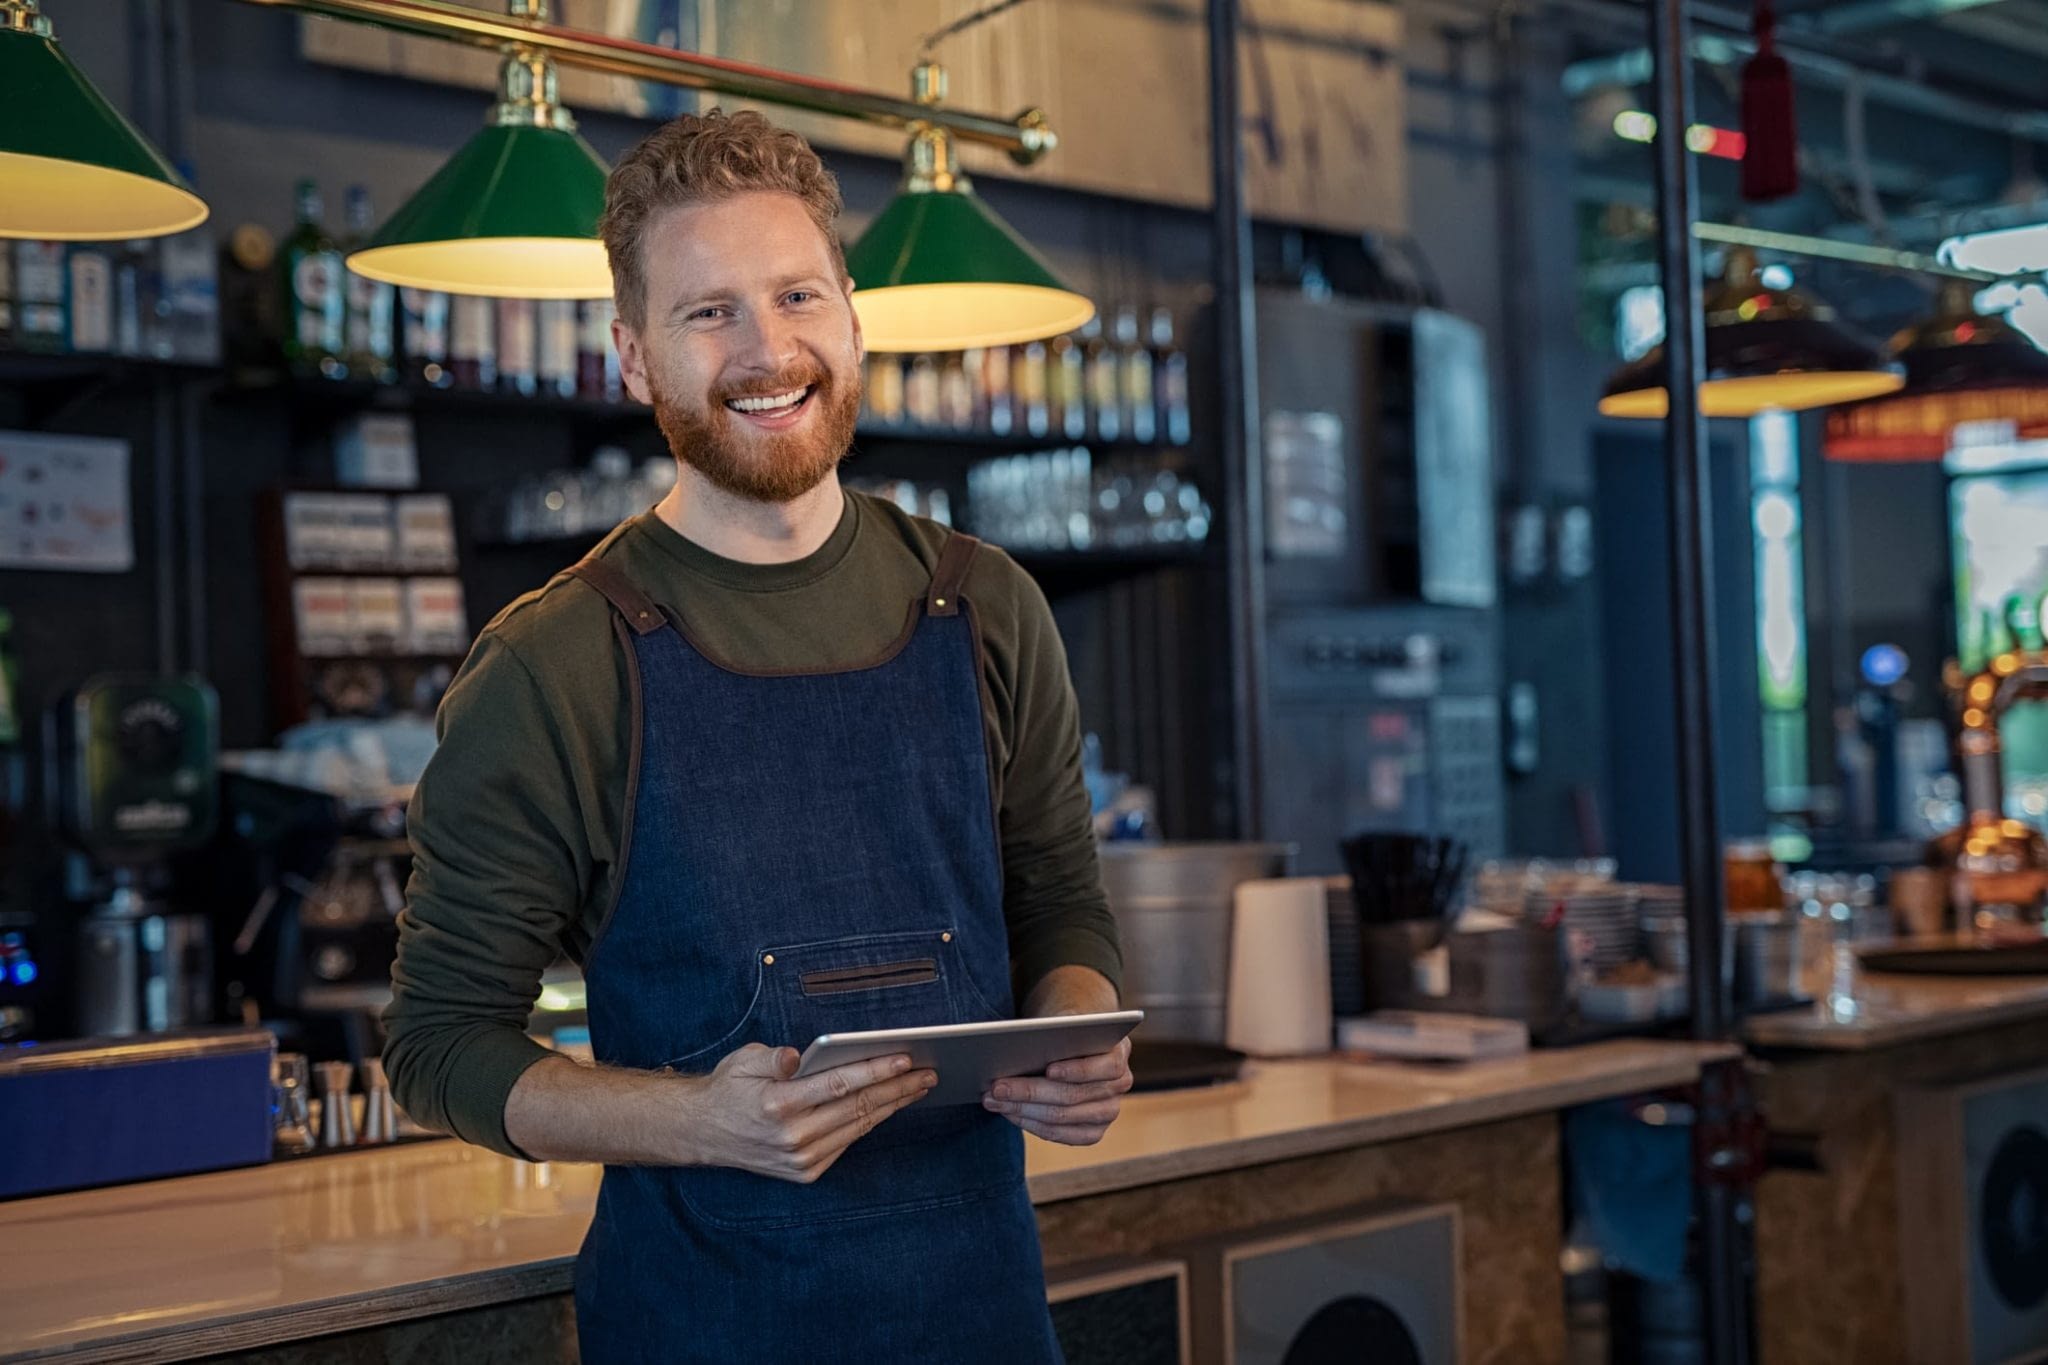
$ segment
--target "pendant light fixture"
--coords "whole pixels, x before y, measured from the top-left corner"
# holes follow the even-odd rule
[[[1903,366],[1906,383],[1900,392],[1831,410],[1827,415],[1823,447],[1827,458],[1852,461],[1939,461],[1948,453],[1954,427],[1970,421],[2004,421],[2036,431],[2048,423],[2048,355],[2003,318],[1978,312],[1973,301],[1979,282],[1947,277],[1941,283],[1934,314],[1899,333],[1890,344],[1893,356]]]
[[[209,215],[207,206],[156,148],[96,90],[62,51],[35,0],[0,0],[0,89],[6,92],[10,110],[0,121],[0,238],[55,240],[123,240],[174,234],[198,225]]]
[[[1798,410],[1847,402],[1896,391],[1905,381],[1878,350],[1836,323],[1833,310],[1797,288],[1771,289],[1760,282],[1754,251],[1740,247],[1729,250],[1723,278],[1705,292],[1705,378],[1699,393],[1700,408],[1707,417],[1748,417],[1767,410]],[[1662,345],[1621,368],[1610,378],[1598,408],[1604,416],[1663,419],[1668,409]]]
[[[608,168],[576,130],[575,117],[558,103],[557,75],[551,58],[542,51],[514,46],[501,66],[500,97],[483,128],[463,147],[347,261],[362,276],[392,284],[462,294],[545,299],[603,298],[612,295],[611,273],[598,228]],[[508,0],[512,17],[541,22],[547,18],[546,0]]]
[[[1038,340],[1075,330],[1095,315],[1093,302],[1066,287],[1042,258],[976,195],[958,165],[957,150],[947,129],[933,124],[914,124],[898,194],[847,253],[847,268],[855,283],[854,303],[868,350],[880,352],[949,351]],[[913,96],[920,105],[936,105],[945,98],[945,69],[927,59],[912,71]],[[1019,123],[1042,128],[1042,116],[1032,110]]]

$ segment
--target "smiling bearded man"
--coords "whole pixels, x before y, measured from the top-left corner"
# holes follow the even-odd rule
[[[821,1033],[1114,1010],[1121,959],[1100,879],[1082,772],[1077,708],[1051,611],[1033,581],[999,550],[840,487],[836,470],[852,439],[865,354],[837,233],[838,188],[809,145],[752,113],[678,118],[630,151],[610,176],[603,230],[614,274],[621,376],[650,405],[679,465],[675,490],[487,626],[442,704],[439,745],[409,812],[414,851],[384,1054],[397,1100],[417,1119],[509,1155],[607,1163],[597,1210],[577,1268],[577,1321],[585,1361],[1057,1361],[1019,1130],[1072,1145],[1099,1141],[1130,1085],[1128,1046],[998,1084],[978,1105],[918,1106],[936,1078],[895,1056],[796,1078],[799,1048]],[[542,973],[563,953],[584,971],[594,1066],[551,1053],[524,1033]]]

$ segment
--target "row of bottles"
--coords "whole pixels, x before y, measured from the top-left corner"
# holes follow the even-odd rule
[[[997,436],[1183,445],[1191,440],[1187,355],[1175,343],[1173,314],[1163,307],[1151,311],[1148,337],[1141,343],[1137,307],[1118,307],[1107,336],[1098,316],[1078,332],[1042,342],[941,354],[874,354],[869,356],[862,417],[867,426],[984,432]]]
[[[201,228],[173,236],[124,242],[0,241],[0,348],[47,353],[107,354],[198,364],[213,363],[219,356],[219,310],[212,238]]]
[[[305,179],[298,183],[295,227],[277,250],[282,299],[281,354],[288,367],[302,374],[510,394],[618,402],[624,397],[610,331],[611,301],[500,299],[394,287],[347,270],[344,258],[369,237],[375,220],[367,189],[353,185],[346,196],[346,238],[334,239],[323,226],[324,206],[317,183]]]

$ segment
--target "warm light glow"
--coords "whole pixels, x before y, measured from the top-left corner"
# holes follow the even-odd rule
[[[1039,340],[1073,331],[1095,315],[1094,304],[1079,294],[1040,286],[996,283],[923,284],[864,290],[856,283],[853,301],[867,347],[872,352],[950,351]]]
[[[13,153],[0,153],[0,238],[92,241],[137,239],[179,233],[206,221],[209,207],[195,194],[157,179],[80,162]]]
[[[1688,149],[1695,154],[1740,161],[1746,149],[1746,138],[1742,132],[1696,123],[1689,126],[1685,139]],[[1655,115],[1642,110],[1624,110],[1615,116],[1612,127],[1616,135],[1628,141],[1646,144],[1652,142],[1656,136],[1657,122]]]
[[[1699,389],[1700,408],[1707,417],[1746,417],[1770,410],[1796,411],[1873,397],[1898,390],[1905,383],[1902,375],[1878,371],[1835,371],[1827,372],[1797,372],[1707,380]],[[1599,412],[1606,417],[1661,419],[1668,414],[1668,396],[1662,385],[1612,394],[1600,400]]]
[[[347,267],[368,278],[396,285],[461,294],[534,299],[591,299],[612,297],[612,277],[601,240],[563,237],[479,238],[393,245],[356,252],[347,257]]]
[[[1985,711],[1976,707],[1972,707],[1965,710],[1962,714],[1962,723],[1965,728],[1972,729],[1981,729],[1987,724],[1987,715]]]

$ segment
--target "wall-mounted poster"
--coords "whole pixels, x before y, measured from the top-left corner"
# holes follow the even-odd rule
[[[1058,150],[1021,173],[1001,152],[963,146],[967,170],[1191,207],[1210,202],[1205,0],[1040,0],[993,17],[942,42],[936,55],[948,67],[953,104],[1001,114],[1042,107],[1061,140]],[[1247,7],[1239,63],[1247,194],[1255,216],[1347,232],[1407,230],[1403,13],[1395,5],[1344,0],[1261,0]],[[983,0],[555,0],[560,24],[906,96],[921,37],[975,10]],[[498,59],[490,52],[339,21],[305,19],[301,51],[318,62],[487,90],[495,88]],[[660,120],[713,103],[740,108],[745,102],[564,67],[560,97],[570,107]],[[901,131],[841,118],[754,105],[828,148],[899,158],[906,141]],[[458,0],[500,14],[504,0]]]
[[[0,430],[0,568],[125,572],[135,567],[130,504],[128,442],[112,439]]]

